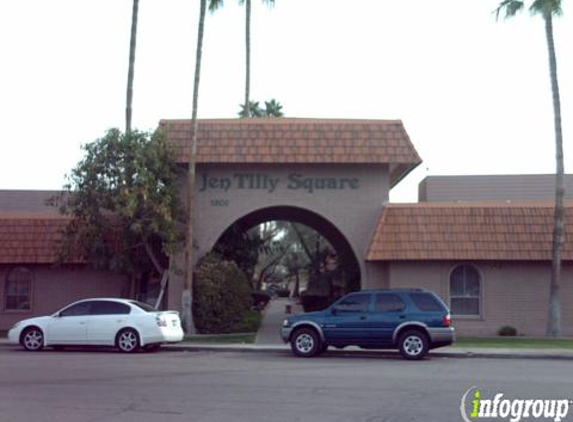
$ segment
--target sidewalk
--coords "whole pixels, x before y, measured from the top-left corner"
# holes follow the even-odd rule
[[[256,345],[283,345],[283,343],[279,336],[279,331],[282,326],[283,319],[288,316],[287,311],[287,306],[290,307],[291,313],[297,313],[302,312],[301,307],[289,298],[273,298],[268,304],[264,311],[262,321],[255,342]]]

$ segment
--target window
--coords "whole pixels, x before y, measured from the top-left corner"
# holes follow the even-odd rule
[[[347,297],[340,302],[336,306],[336,311],[342,313],[356,313],[367,312],[368,310],[370,299],[370,294],[356,294]]]
[[[137,301],[133,301],[129,302],[133,305],[134,305],[147,312],[156,312],[157,310],[152,306],[146,303],[141,302]]]
[[[84,302],[77,303],[68,307],[62,311],[58,314],[62,317],[83,316],[89,315],[91,306],[91,302],[86,301]]]
[[[430,312],[439,311],[443,311],[444,309],[440,303],[433,295],[426,293],[411,293],[410,297],[418,309],[422,311]]]
[[[396,294],[377,294],[376,297],[375,310],[378,312],[396,312],[403,311],[406,306],[400,296]]]
[[[113,315],[130,314],[130,307],[122,303],[110,301],[92,301],[90,315]]]
[[[451,310],[453,315],[480,315],[480,308],[481,286],[479,273],[475,268],[469,265],[460,265],[454,269],[450,275],[450,288]]]
[[[31,310],[31,289],[33,274],[29,269],[22,267],[17,267],[10,271],[7,276],[5,288],[5,310]]]

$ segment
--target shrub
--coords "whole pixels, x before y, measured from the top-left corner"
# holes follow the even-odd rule
[[[512,337],[517,335],[517,330],[515,327],[508,325],[503,325],[498,331],[498,335],[501,336],[510,336]]]
[[[234,262],[222,260],[217,254],[211,253],[201,259],[197,264],[193,287],[193,315],[196,328],[199,333],[210,334],[230,333],[238,323],[244,319],[246,314],[250,311],[252,303],[251,292],[251,287],[245,275]]]
[[[268,303],[270,301],[271,297],[267,292],[261,291],[256,291],[251,293],[252,299],[252,306],[256,309],[264,309]]]
[[[325,309],[330,303],[328,296],[308,294],[307,295],[305,291],[300,297],[302,306],[304,311],[306,312],[319,311]]]
[[[256,310],[251,310],[244,314],[243,318],[236,324],[232,327],[230,332],[235,333],[253,333],[258,331],[262,320],[262,316],[260,312]]]

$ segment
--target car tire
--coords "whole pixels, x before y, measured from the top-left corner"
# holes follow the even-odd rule
[[[135,352],[139,349],[140,345],[140,341],[138,332],[131,328],[127,328],[122,330],[117,334],[116,339],[116,346],[120,352],[127,353],[131,353]]]
[[[43,349],[44,345],[44,337],[43,333],[41,329],[36,327],[29,327],[23,331],[20,342],[26,351],[39,351]]]
[[[418,330],[408,330],[400,335],[398,342],[399,351],[404,358],[410,360],[419,360],[425,357],[429,349],[428,339],[425,333]]]
[[[295,331],[292,336],[290,341],[292,353],[299,357],[311,357],[317,355],[322,347],[319,336],[316,331],[310,328],[302,328]]]

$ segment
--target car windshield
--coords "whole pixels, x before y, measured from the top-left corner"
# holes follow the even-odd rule
[[[134,305],[147,312],[156,312],[157,310],[152,306],[146,303],[141,302],[137,301],[133,301],[129,302],[133,305]]]

